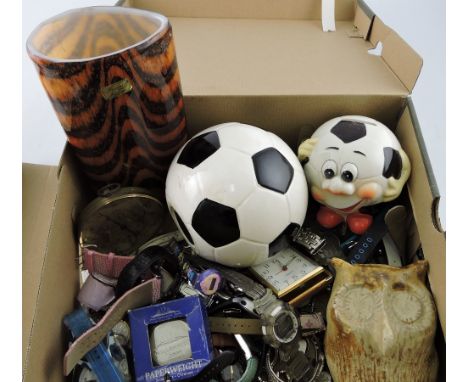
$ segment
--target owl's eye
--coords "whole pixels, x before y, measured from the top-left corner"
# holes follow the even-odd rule
[[[335,311],[340,320],[347,323],[348,325],[360,327],[370,320],[374,314],[374,312],[379,310],[381,299],[381,295],[361,285],[357,285],[349,287],[344,287],[336,293],[334,305]]]
[[[351,182],[355,179],[357,178],[358,172],[357,168],[354,164],[350,163],[346,163],[342,166],[341,173],[341,178],[346,182]]]
[[[407,324],[411,324],[418,320],[422,316],[423,312],[423,304],[420,298],[414,294],[410,292],[405,291],[401,291],[393,294],[391,301],[391,307],[393,312],[398,319],[403,322]]]
[[[337,172],[337,165],[335,161],[331,160],[327,160],[323,165],[322,168],[322,172],[324,176],[326,179],[330,179],[334,177]]]

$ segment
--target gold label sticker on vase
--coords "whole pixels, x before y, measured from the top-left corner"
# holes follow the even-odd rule
[[[123,79],[119,81],[105,87],[101,88],[101,93],[104,99],[108,100],[112,99],[129,92],[132,90],[132,86],[130,82],[126,79]]]

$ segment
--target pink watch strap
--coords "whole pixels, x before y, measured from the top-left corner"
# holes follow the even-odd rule
[[[122,270],[134,257],[132,256],[118,256],[111,252],[107,254],[105,254],[92,250],[88,248],[83,248],[82,250],[84,269],[86,269],[91,273],[97,273],[109,277],[114,278],[118,278]]]
[[[96,325],[84,333],[74,341],[66,353],[63,360],[64,374],[68,375],[76,365],[88,352],[99,344],[105,337],[110,330],[121,320],[128,310],[137,308],[156,303],[159,300],[161,291],[161,279],[155,277],[131,289],[124,294],[117,300]]]

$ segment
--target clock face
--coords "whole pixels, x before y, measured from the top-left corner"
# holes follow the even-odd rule
[[[295,283],[315,273],[321,267],[304,257],[295,250],[291,248],[288,248],[277,253],[266,261],[251,268],[257,275],[273,288],[276,293],[278,293],[286,289]]]
[[[114,252],[119,255],[124,256],[132,254],[137,248],[150,239],[154,237],[161,223],[161,219],[163,215],[163,210],[160,203],[149,197],[140,196],[138,197],[123,197],[107,204],[99,208],[84,221],[81,226],[82,241],[84,245],[90,244],[95,245],[100,252]]]

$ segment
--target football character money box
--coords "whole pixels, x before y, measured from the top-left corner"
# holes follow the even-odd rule
[[[265,261],[269,255],[271,244],[285,232],[295,226],[302,225],[307,210],[308,196],[307,183],[303,169],[295,154],[286,143],[274,134],[255,127],[239,123],[225,123],[208,128],[192,138],[175,156],[169,170],[166,182],[166,198],[170,212],[175,222],[187,241],[198,254],[205,258],[225,265],[237,267],[246,267]]]
[[[333,228],[345,219],[351,231],[357,234],[363,234],[372,223],[372,216],[359,212],[362,207],[390,201],[399,196],[403,187],[409,176],[411,167],[407,156],[394,134],[383,124],[373,119],[362,116],[342,116],[328,121],[318,128],[310,138],[301,143],[298,150],[299,159],[306,162],[304,169],[313,198],[323,205],[318,211],[317,220],[324,228]]]

